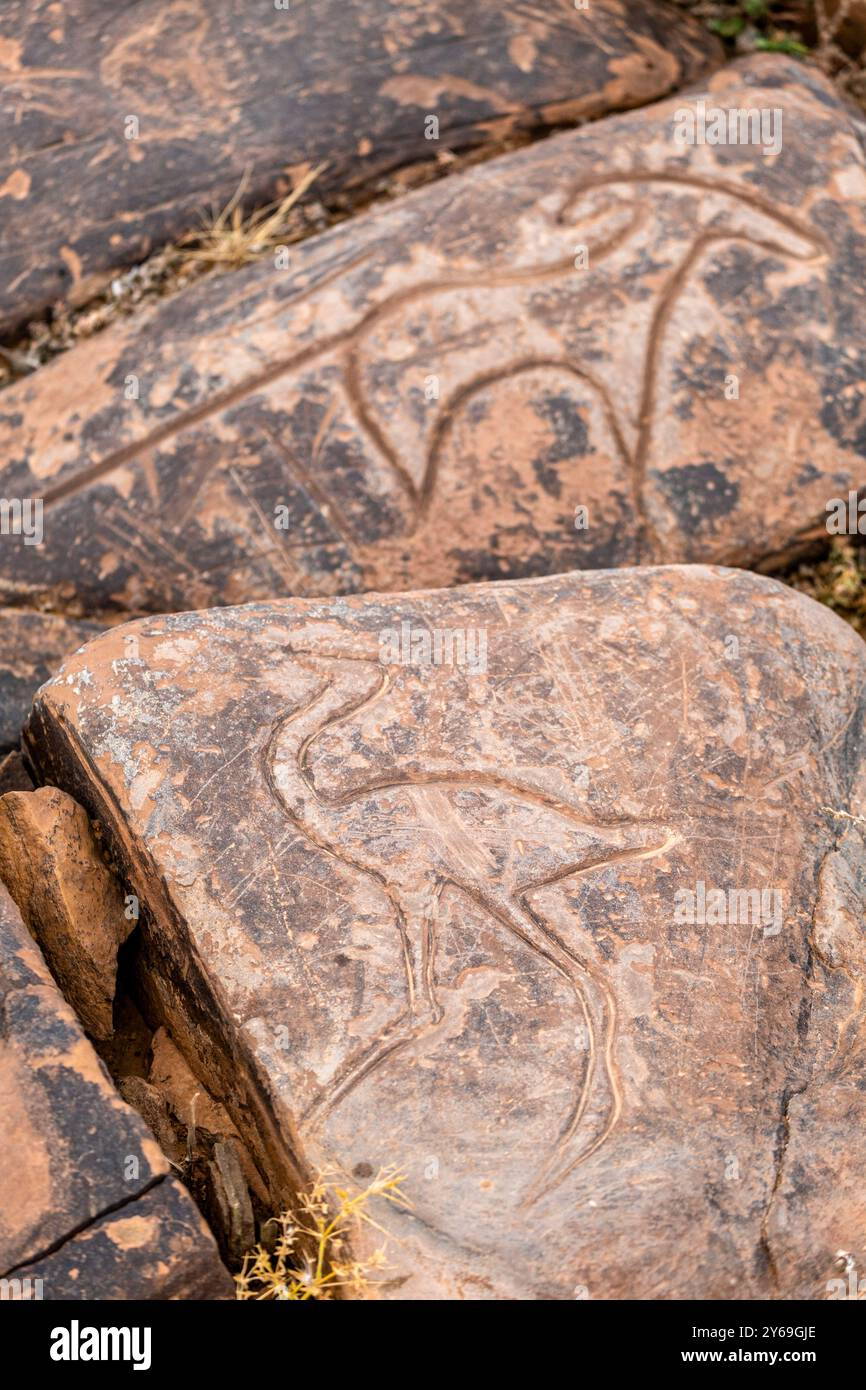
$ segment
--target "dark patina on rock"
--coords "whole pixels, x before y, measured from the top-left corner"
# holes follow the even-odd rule
[[[866,647],[830,612],[778,583],[736,570],[673,567],[582,574],[419,594],[282,602],[143,620],[93,641],[38,696],[27,741],[43,777],[73,793],[101,823],[143,905],[154,1005],[192,1069],[226,1107],[280,1201],[303,1176],[336,1168],[361,1178],[392,1162],[403,1168],[414,1210],[374,1212],[392,1233],[385,1297],[824,1298],[840,1249],[865,1266],[866,1197],[863,967]]]
[[[857,118],[821,77],[789,60],[763,56],[725,69],[701,92],[557,137],[449,179],[298,247],[289,271],[260,266],[194,286],[146,315],[83,344],[0,397],[1,487],[14,495],[45,497],[45,543],[0,562],[0,596],[52,606],[70,587],[86,610],[174,610],[280,596],[423,587],[659,560],[713,561],[756,566],[826,534],[826,502],[866,483],[866,180]],[[775,157],[759,145],[677,145],[678,113],[702,100],[725,109],[782,110],[782,147]],[[138,379],[141,399],[125,400],[124,382]]]
[[[64,657],[101,630],[101,624],[19,609],[0,609],[0,754],[17,747],[22,726],[29,710],[33,692],[54,673]],[[7,556],[6,547],[13,548],[10,539],[4,537],[0,543],[0,555]],[[9,554],[9,568],[15,568],[15,559]]]
[[[272,4],[246,5],[233,0],[139,0],[131,7],[106,0],[71,0],[49,8],[8,0],[0,14],[0,208],[5,232],[0,264],[0,325],[10,326],[60,299],[82,300],[114,268],[132,263],[191,226],[203,208],[227,203],[247,170],[249,196],[265,202],[321,161],[328,164],[316,186],[324,194],[362,191],[387,170],[449,150],[464,150],[526,130],[585,119],[657,99],[720,61],[719,44],[693,20],[651,0],[594,0],[588,12],[562,0],[531,8],[513,2],[486,8],[468,0],[438,0],[432,7],[399,0],[308,0],[279,9]],[[428,115],[438,119],[438,140],[429,139]]]
[[[231,1281],[218,1256],[214,1240],[186,1191],[176,1182],[152,1135],[136,1114],[120,1099],[73,1013],[60,994],[5,888],[0,884],[0,1154],[0,1277],[11,1280],[4,1297],[71,1299],[198,1297],[222,1298],[231,1294]]]
[[[221,1300],[231,1297],[232,1283],[218,1256],[195,1205],[181,1183],[173,1175],[142,1194],[133,1204],[88,1225],[86,1229],[43,1258],[18,1272],[22,1280],[29,1278],[32,1290],[39,1279],[44,1297],[59,1301],[208,1299]]]

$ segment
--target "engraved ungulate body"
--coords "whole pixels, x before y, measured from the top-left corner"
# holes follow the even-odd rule
[[[211,492],[231,501],[232,514],[265,538],[256,548],[256,564],[272,566],[290,593],[314,592],[301,546],[271,527],[269,499],[258,494],[255,471],[228,463],[219,420],[243,417],[244,454],[250,461],[275,456],[288,483],[302,495],[329,535],[311,547],[320,555],[334,546],[376,586],[440,584],[443,550],[472,548],[476,515],[516,447],[532,452],[532,429],[543,430],[537,403],[564,390],[568,403],[562,429],[577,440],[558,467],[568,495],[556,499],[539,492],[527,517],[523,508],[504,519],[498,554],[513,569],[530,528],[569,563],[580,562],[568,518],[574,501],[584,499],[590,468],[624,494],[636,525],[635,543],[643,561],[665,558],[647,482],[654,459],[659,368],[678,305],[710,253],[730,243],[779,257],[783,264],[818,263],[831,252],[823,234],[733,182],[641,169],[587,179],[519,219],[511,244],[494,265],[453,264],[438,250],[436,274],[424,262],[384,275],[386,289],[341,328],[296,336],[294,348],[243,379],[212,392],[43,491],[46,508],[56,507],[102,480],[183,448],[194,462],[194,483],[175,507],[158,487],[160,507],[137,521],[148,536],[168,532],[164,550],[194,583],[197,564],[187,555],[189,522]],[[330,322],[329,296],[345,281],[347,296],[388,249],[363,248],[292,297],[293,308],[316,307],[309,323]],[[391,530],[366,540],[355,502],[344,494],[349,475],[335,474],[325,460],[330,448],[346,449],[368,499],[391,512]],[[294,439],[283,418],[285,403],[298,388],[311,400],[321,394],[326,406],[314,440]],[[608,295],[604,315],[619,324],[617,361],[581,347],[583,319],[598,314],[598,293]],[[635,265],[660,258],[652,309],[620,292]],[[442,394],[416,415],[419,386],[434,367]],[[492,419],[479,444],[467,445],[460,432],[485,408]],[[108,507],[99,519],[113,545],[118,540]],[[483,450],[468,471],[462,462],[467,446]],[[589,266],[575,268],[575,251],[586,244]],[[671,200],[686,198],[689,208],[671,216]],[[538,313],[538,296],[550,295],[550,312]]]

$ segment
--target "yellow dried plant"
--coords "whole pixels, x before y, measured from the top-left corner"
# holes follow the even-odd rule
[[[287,221],[289,213],[327,166],[322,164],[308,172],[284,198],[245,215],[242,202],[249,182],[249,170],[245,173],[235,193],[223,209],[205,218],[201,227],[188,233],[177,242],[176,254],[182,264],[197,269],[237,269],[249,263],[264,252],[277,246],[284,240],[294,239]]]
[[[242,1271],[236,1276],[237,1298],[244,1301],[282,1301],[333,1300],[336,1296],[362,1298],[369,1290],[376,1274],[387,1267],[384,1243],[361,1261],[351,1255],[351,1236],[364,1224],[388,1235],[370,1214],[370,1204],[378,1198],[407,1210],[412,1206],[400,1187],[406,1178],[394,1167],[382,1168],[366,1187],[355,1189],[333,1175],[322,1173],[307,1191],[300,1194],[295,1209],[286,1211],[273,1219],[278,1234],[271,1250],[260,1244],[245,1256]]]

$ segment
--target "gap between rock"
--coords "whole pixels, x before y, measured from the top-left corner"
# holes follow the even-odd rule
[[[117,319],[132,317],[155,302],[174,297],[187,287],[206,278],[220,274],[229,275],[243,267],[200,264],[197,270],[186,261],[180,246],[192,232],[188,231],[135,264],[106,274],[107,286],[78,306],[53,305],[22,329],[0,337],[0,363],[5,363],[8,375],[0,380],[0,391],[37,371],[81,341],[105,332]],[[629,109],[616,107],[583,119],[545,121],[540,113],[536,124],[456,155],[447,150],[430,159],[396,167],[384,175],[374,187],[333,193],[310,207],[294,208],[283,239],[286,245],[297,245],[340,224],[400,200],[410,192],[569,130],[591,125]],[[242,204],[246,218],[262,211],[270,203],[255,200]],[[244,264],[263,259],[273,248],[267,248]],[[40,610],[78,617],[54,607]],[[41,354],[35,364],[28,354],[34,350]],[[92,327],[85,325],[89,315],[96,319]],[[121,295],[114,295],[113,285],[120,285]]]
[[[91,823],[83,807],[64,792],[49,786],[21,789],[22,773],[16,790],[0,796],[0,873],[44,956],[61,993],[75,1013],[122,1097],[148,1125],[167,1160],[190,1192],[217,1240],[224,1262],[235,1270],[258,1240],[269,1244],[267,1223],[272,1216],[268,1186],[225,1108],[191,1069],[158,1015],[159,990],[149,988],[147,950],[141,924],[148,910],[122,888],[99,822]],[[140,1197],[164,1179],[160,1175],[131,1197],[107,1207],[7,1274],[38,1264],[87,1229]],[[28,759],[27,772],[37,774]]]

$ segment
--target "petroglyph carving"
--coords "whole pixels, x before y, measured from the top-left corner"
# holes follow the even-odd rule
[[[43,781],[84,788],[113,848],[150,901],[138,929],[157,960],[152,979],[163,1022],[233,1106],[232,1120],[272,1191],[292,1186],[309,1166],[362,1172],[398,1160],[410,1176],[414,1211],[388,1222],[396,1270],[382,1296],[467,1296],[477,1278],[491,1297],[571,1297],[577,1284],[631,1297],[689,1297],[699,1268],[707,1296],[806,1297],[852,1212],[829,1199],[843,1187],[861,1191],[862,1156],[839,1136],[863,1132],[863,1094],[850,1084],[861,1020],[863,840],[853,822],[862,807],[864,650],[856,632],[794,590],[743,570],[666,565],[588,572],[460,590],[248,605],[146,619],[138,624],[139,656],[128,659],[124,628],[110,628],[74,657],[38,697],[26,744]],[[488,632],[488,668],[377,662],[382,634],[408,620],[433,632],[472,627]],[[716,925],[677,921],[678,892],[701,881],[745,893],[768,884],[786,905],[782,931],[764,935],[750,919]],[[798,1179],[817,1151],[835,1158],[813,1192]],[[725,639],[734,630],[749,634],[741,661],[726,660]],[[549,1232],[558,1258],[540,1258],[539,1231]],[[779,1155],[779,1113],[790,1122],[785,1155]]]
[[[354,719],[387,697],[393,677],[367,655],[291,648],[297,663],[321,679],[311,699],[278,721],[264,750],[264,770],[269,787],[289,818],[318,849],[375,880],[389,903],[400,939],[406,979],[406,1008],[396,1022],[344,1064],[330,1087],[304,1118],[319,1119],[399,1049],[435,1033],[444,1016],[436,991],[437,921],[444,891],[464,893],[505,931],[527,946],[567,981],[575,996],[576,1024],[586,1036],[586,1071],[563,1126],[525,1196],[527,1203],[556,1185],[603,1144],[618,1121],[622,1103],[615,1058],[616,1000],[601,970],[584,954],[570,948],[549,928],[530,900],[539,889],[616,864],[665,855],[681,838],[671,828],[646,820],[613,819],[604,823],[525,784],[480,772],[420,773],[374,781],[329,800],[317,787],[309,764],[314,746],[334,726]],[[544,844],[557,846],[557,867],[540,871],[517,841],[504,859],[498,852],[511,808],[532,805],[535,831]],[[429,832],[414,838],[414,851],[383,869],[378,853],[367,848],[372,817],[400,842],[421,823]],[[475,793],[470,815],[465,808],[465,792]]]
[[[55,605],[71,583],[81,612],[164,611],[266,598],[407,589],[657,561],[706,561],[754,566],[798,550],[824,528],[826,498],[858,486],[861,470],[859,265],[864,237],[859,166],[848,114],[833,96],[788,68],[785,158],[753,168],[748,151],[678,150],[671,139],[674,102],[620,120],[627,142],[611,152],[600,129],[575,131],[452,179],[297,247],[288,276],[251,268],[238,292],[215,280],[190,287],[183,303],[168,301],[139,327],[131,326],[75,352],[94,385],[85,411],[76,392],[59,388],[74,360],[64,358],[9,389],[4,443],[9,495],[39,495],[56,514],[38,557],[23,552],[0,576],[9,600]],[[719,75],[714,92],[734,107],[772,87],[761,58]],[[140,401],[123,401],[121,384],[147,360]],[[819,169],[810,152],[820,138],[827,157]],[[272,525],[276,505],[291,517],[285,529]],[[639,149],[637,169],[619,151]],[[574,527],[576,505],[589,524]]]
[[[387,461],[409,504],[405,535],[413,535],[431,511],[444,446],[460,415],[484,388],[534,370],[561,370],[578,378],[599,401],[633,492],[633,505],[646,532],[650,528],[643,493],[653,434],[656,378],[661,342],[678,299],[712,246],[737,241],[788,260],[817,261],[830,253],[824,236],[736,185],[689,176],[640,171],[599,177],[570,190],[549,223],[569,245],[601,216],[612,215],[613,230],[593,242],[593,270],[627,245],[664,204],[663,190],[672,187],[701,194],[698,222],[691,215],[681,221],[679,250],[648,318],[642,362],[636,380],[623,373],[618,394],[612,393],[587,364],[554,353],[517,355],[492,371],[471,372],[472,345],[459,343],[459,370],[465,374],[431,416],[420,476],[399,453],[365,378],[365,369],[378,359],[370,345],[377,330],[393,331],[395,315],[412,312],[433,316],[432,303],[447,296],[525,287],[529,294],[540,284],[561,280],[579,301],[583,286],[571,252],[544,263],[425,280],[392,293],[366,311],[351,328],[327,336],[177,416],[139,440],[45,491],[44,504],[49,507],[134,461],[188,429],[245,400],[289,374],[334,358],[341,364],[342,383],[356,423],[374,451]],[[292,454],[284,451],[284,461],[314,503],[326,511],[350,552],[353,544],[352,526],[341,517],[339,504]],[[262,518],[239,484],[236,493],[257,525]],[[199,490],[220,461],[217,452],[198,479]],[[366,252],[340,273],[349,274],[370,258]],[[515,326],[529,304],[514,306],[510,318]],[[600,190],[614,195],[596,207],[590,200]],[[320,281],[303,294],[307,299],[325,287]],[[265,441],[281,449],[281,441],[270,432]],[[438,359],[448,360],[447,345],[437,347]],[[658,200],[647,196],[647,189],[659,190]]]

